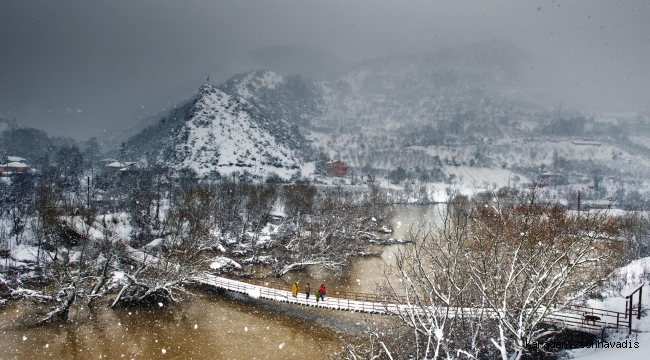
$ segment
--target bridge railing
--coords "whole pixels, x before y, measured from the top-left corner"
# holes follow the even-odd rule
[[[600,330],[604,328],[615,328],[613,329],[626,328],[628,325],[627,313],[575,305],[574,305],[573,306],[563,307],[560,311],[552,312],[547,316],[548,322],[555,323],[560,323],[566,326],[582,328],[589,330]],[[358,293],[335,290],[328,290],[328,298],[338,305],[344,305],[355,310],[364,311],[373,310],[371,311],[398,312],[400,305],[415,304],[414,300],[403,296],[388,297],[365,293]],[[270,281],[253,279],[245,279],[244,281],[248,283],[272,289],[284,291],[290,295],[291,286]],[[584,314],[598,317],[600,319],[592,321],[585,320]],[[312,297],[312,302],[298,300],[294,301],[288,300],[290,302],[316,304]],[[429,301],[422,301],[422,306],[430,306]],[[471,308],[471,304],[466,304],[462,306],[466,308]],[[362,303],[350,303],[349,300]],[[636,315],[636,308],[633,312],[633,316]],[[234,277],[223,276],[228,278],[235,279]],[[243,280],[238,278],[239,281]]]
[[[394,297],[390,297],[367,293],[345,292],[347,291],[334,290],[328,289],[327,293],[329,297],[334,297],[342,299],[360,301],[381,303],[402,304],[407,303],[408,301],[407,297],[400,296]],[[237,277],[224,274],[219,276],[235,280],[244,281],[251,284],[280,290],[291,291],[291,286],[286,284],[278,283],[272,281],[246,278],[244,279]],[[300,289],[298,292],[304,294],[304,289]],[[312,289],[313,293],[315,293],[316,289]]]
[[[629,321],[628,316],[625,312],[620,312],[604,309],[574,305],[568,306],[557,312],[553,312],[546,317],[551,322],[564,324],[566,326],[579,328],[589,330],[601,330],[605,328],[620,329],[629,327]],[[634,311],[632,315],[637,315]]]

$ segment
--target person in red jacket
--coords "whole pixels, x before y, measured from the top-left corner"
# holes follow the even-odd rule
[[[326,289],[324,285],[325,284],[321,284],[318,290],[319,295],[320,293],[321,300],[325,301]]]

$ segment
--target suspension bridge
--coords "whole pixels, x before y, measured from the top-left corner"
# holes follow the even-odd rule
[[[373,294],[359,293],[328,290],[326,300],[317,301],[315,296],[306,297],[306,293],[299,293],[295,297],[289,286],[262,280],[246,279],[237,279],[216,275],[206,272],[202,272],[193,279],[196,283],[214,288],[247,295],[252,298],[257,298],[295,305],[314,307],[333,310],[385,315],[424,313],[426,307],[410,302],[405,298],[399,299],[384,297]],[[633,306],[632,293],[629,297],[625,312],[620,312],[604,309],[580,306],[574,306],[564,307],[558,310],[550,309],[543,322],[549,324],[564,328],[595,333],[599,333],[605,329],[626,329],[631,332],[634,317],[640,319],[640,292],[638,306]],[[158,259],[139,250],[134,250],[130,252],[131,260],[153,264],[158,263]],[[463,313],[468,314],[482,312],[489,317],[494,312],[487,309],[464,308]],[[640,291],[640,286],[635,292]]]
[[[248,295],[253,298],[258,298],[290,304],[342,311],[356,312],[385,315],[414,314],[422,315],[426,312],[434,313],[433,308],[428,308],[414,303],[405,298],[390,298],[372,294],[336,291],[329,290],[325,300],[317,301],[315,296],[307,298],[303,292],[294,297],[289,286],[260,280],[246,279],[236,279],[215,275],[206,271],[201,272],[192,279],[196,283],[215,288]],[[626,308],[624,312],[581,306],[571,306],[558,309],[550,309],[543,322],[560,327],[595,333],[608,329],[626,329],[631,333],[633,326],[633,318],[640,319],[642,284],[627,297]],[[134,261],[154,266],[158,266],[165,261],[154,256],[127,246],[129,250],[129,257]],[[102,241],[108,237],[114,237],[99,229],[92,226],[93,231],[85,232],[96,241]],[[462,310],[466,314],[475,314],[482,313],[488,316],[494,316],[494,312],[484,308],[473,308],[469,307]],[[638,292],[638,304],[634,306],[634,297]],[[74,223],[69,223],[71,227],[76,227]]]

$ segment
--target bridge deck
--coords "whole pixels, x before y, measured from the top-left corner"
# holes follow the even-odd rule
[[[398,311],[399,305],[337,298],[337,297],[326,296],[325,300],[317,301],[313,294],[307,299],[305,293],[299,293],[295,298],[289,290],[283,290],[251,284],[210,274],[203,274],[196,280],[203,284],[247,295],[254,298],[260,298],[299,305],[326,308],[336,310],[382,314],[388,314],[392,312]]]

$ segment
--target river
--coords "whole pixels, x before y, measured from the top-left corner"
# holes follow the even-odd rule
[[[381,252],[381,256],[355,259],[346,271],[338,275],[333,272],[318,266],[312,266],[302,272],[289,273],[283,277],[281,282],[289,286],[295,282],[299,283],[301,290],[308,281],[313,291],[322,283],[326,285],[329,290],[336,290],[350,292],[375,294],[378,285],[385,281],[384,270],[386,266],[391,266],[395,264],[394,254],[404,245],[392,245],[390,246],[377,246],[375,250]],[[409,230],[423,226],[428,227],[433,225],[432,221],[440,219],[441,205],[393,205],[393,217],[391,221],[393,233],[384,236],[399,239],[407,239]]]
[[[150,359],[154,358],[167,359],[285,359],[290,358],[323,359],[328,355],[334,358],[343,349],[336,332],[357,332],[360,328],[364,315],[320,309],[283,305],[232,294],[217,294],[207,291],[197,290],[181,304],[171,304],[160,307],[110,310],[100,305],[94,312],[80,306],[70,313],[70,322],[29,328],[24,326],[27,315],[34,311],[25,303],[14,303],[0,309],[0,359],[40,359],[44,358],[87,359]],[[287,274],[282,280],[286,284],[299,283],[301,288],[309,281],[314,290],[324,282],[330,291],[334,290],[367,293],[374,293],[377,285],[383,281],[384,264],[394,264],[394,254],[399,245],[378,248],[382,256],[356,259],[341,276],[313,265],[304,272]],[[439,206],[396,205],[392,221],[394,232],[390,236],[396,238],[405,238],[410,227],[424,225],[439,217]]]

